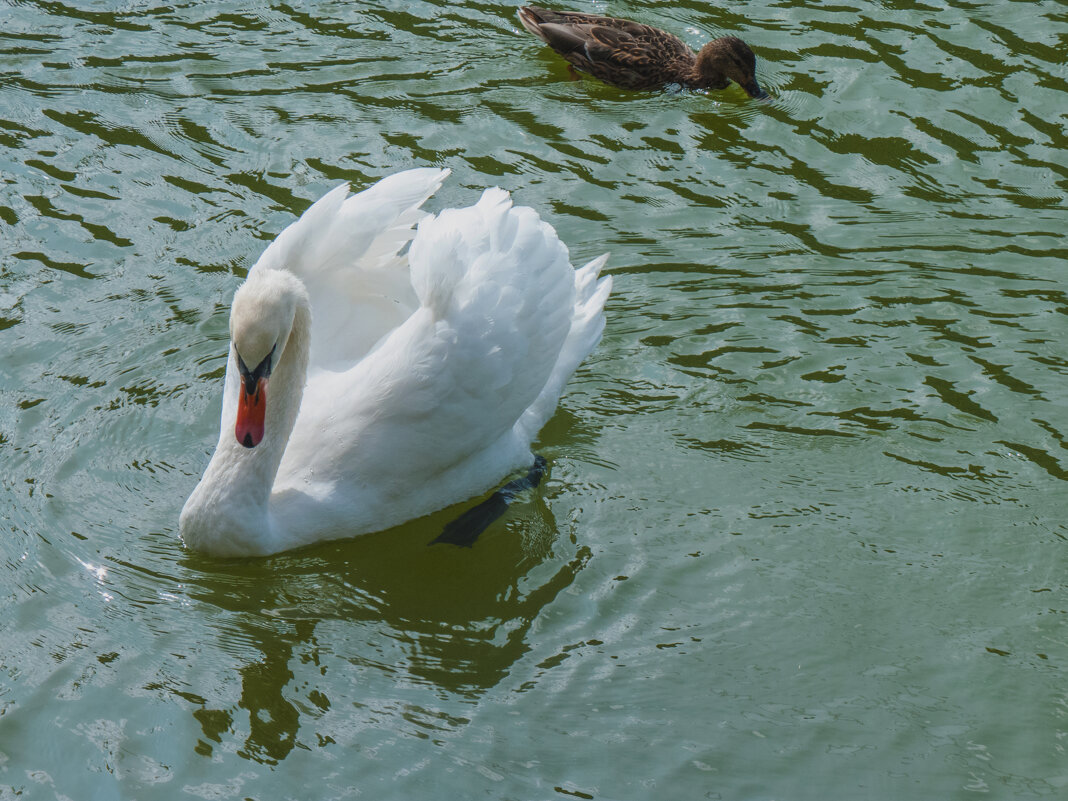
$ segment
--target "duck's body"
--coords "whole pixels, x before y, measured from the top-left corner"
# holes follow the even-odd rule
[[[554,11],[534,6],[519,8],[519,18],[524,27],[547,44],[576,68],[612,85],[627,89],[656,89],[672,83],[693,89],[722,89],[734,80],[752,97],[768,97],[755,80],[755,56],[746,43],[735,37],[725,37],[708,42],[697,55],[677,36],[652,26],[628,20],[576,12]]]
[[[533,461],[529,445],[554,409],[568,377],[599,340],[610,279],[596,280],[603,257],[576,271],[556,233],[529,208],[513,208],[506,192],[488,189],[476,205],[430,217],[418,208],[440,185],[448,171],[419,168],[392,176],[350,198],[344,185],[327,194],[269,245],[234,298],[219,445],[202,479],[183,508],[179,530],[189,547],[221,555],[268,554],[319,541],[384,529],[486,491],[512,471]]]

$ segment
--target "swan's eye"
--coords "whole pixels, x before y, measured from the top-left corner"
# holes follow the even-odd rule
[[[239,372],[249,394],[253,394],[258,381],[262,378],[266,378],[271,375],[273,364],[273,358],[277,345],[275,345],[267,355],[257,366],[254,370],[249,370],[239,352],[237,354]]]

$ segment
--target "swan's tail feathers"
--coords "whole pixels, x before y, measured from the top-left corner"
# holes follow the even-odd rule
[[[575,367],[594,349],[599,342],[605,326],[604,306],[612,289],[612,277],[598,278],[610,254],[606,253],[593,260],[576,272],[576,302],[571,331],[564,347],[564,358],[571,349],[577,359]]]
[[[606,253],[589,262],[575,273],[576,294],[571,326],[556,363],[548,380],[535,401],[527,410],[519,422],[524,439],[528,441],[534,438],[552,415],[568,380],[581,363],[593,350],[601,339],[605,325],[604,306],[612,288],[612,276],[597,279],[610,254]]]
[[[440,535],[428,544],[446,543],[464,547],[471,547],[483,531],[506,511],[511,501],[521,492],[537,487],[544,475],[547,468],[547,461],[540,455],[536,455],[534,464],[525,477],[509,482],[496,491],[485,500],[468,510],[444,527]]]

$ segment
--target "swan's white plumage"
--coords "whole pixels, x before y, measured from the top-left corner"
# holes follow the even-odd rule
[[[351,197],[343,185],[326,194],[266,249],[235,298],[231,327],[235,338],[227,368],[221,431],[216,453],[182,512],[181,532],[188,546],[230,555],[271,553],[316,541],[383,529],[483,492],[532,459],[529,444],[552,413],[567,380],[600,339],[610,278],[597,279],[605,256],[576,271],[554,230],[529,208],[514,207],[506,191],[488,188],[476,205],[429,216],[419,208],[449,174],[446,170],[416,169],[394,175]],[[293,292],[296,322],[270,380],[265,440],[253,450],[242,448],[233,436],[238,390],[236,348],[254,349],[246,317],[280,318],[288,314],[273,297]],[[297,330],[306,306],[311,316],[306,332]]]
[[[311,362],[313,366],[346,368],[385,333],[404,321],[418,306],[404,259],[397,254],[412,238],[415,225],[428,215],[419,206],[440,187],[448,172],[424,167],[389,176],[357,195],[349,196],[347,183],[328,192],[270,244],[250,272],[250,277],[262,269],[288,269],[306,285],[314,311]]]

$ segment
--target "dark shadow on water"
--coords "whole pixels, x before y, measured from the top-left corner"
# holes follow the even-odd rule
[[[556,595],[571,584],[590,556],[560,536],[554,518],[538,491],[517,499],[500,520],[495,521],[471,548],[428,544],[447,524],[482,498],[390,530],[263,559],[217,560],[189,553],[182,565],[199,578],[188,587],[189,598],[218,609],[213,633],[219,648],[240,657],[241,695],[236,709],[198,709],[193,713],[205,737],[196,746],[197,753],[211,755],[214,742],[221,742],[225,732],[244,728],[243,715],[248,714],[248,736],[238,755],[259,762],[277,764],[301,743],[302,712],[292,703],[294,667],[321,659],[350,664],[359,685],[423,685],[439,697],[474,699],[503,680],[529,647],[528,636],[532,623]],[[331,702],[313,691],[308,700],[324,707]],[[326,623],[332,624],[330,642],[316,633]],[[345,639],[336,639],[337,622],[344,622]]]
[[[449,544],[461,547],[472,547],[483,532],[506,512],[512,501],[522,492],[535,489],[544,475],[548,463],[543,456],[537,455],[531,468],[524,477],[512,480],[494,492],[486,499],[476,504],[445,525],[440,533],[430,544]]]

